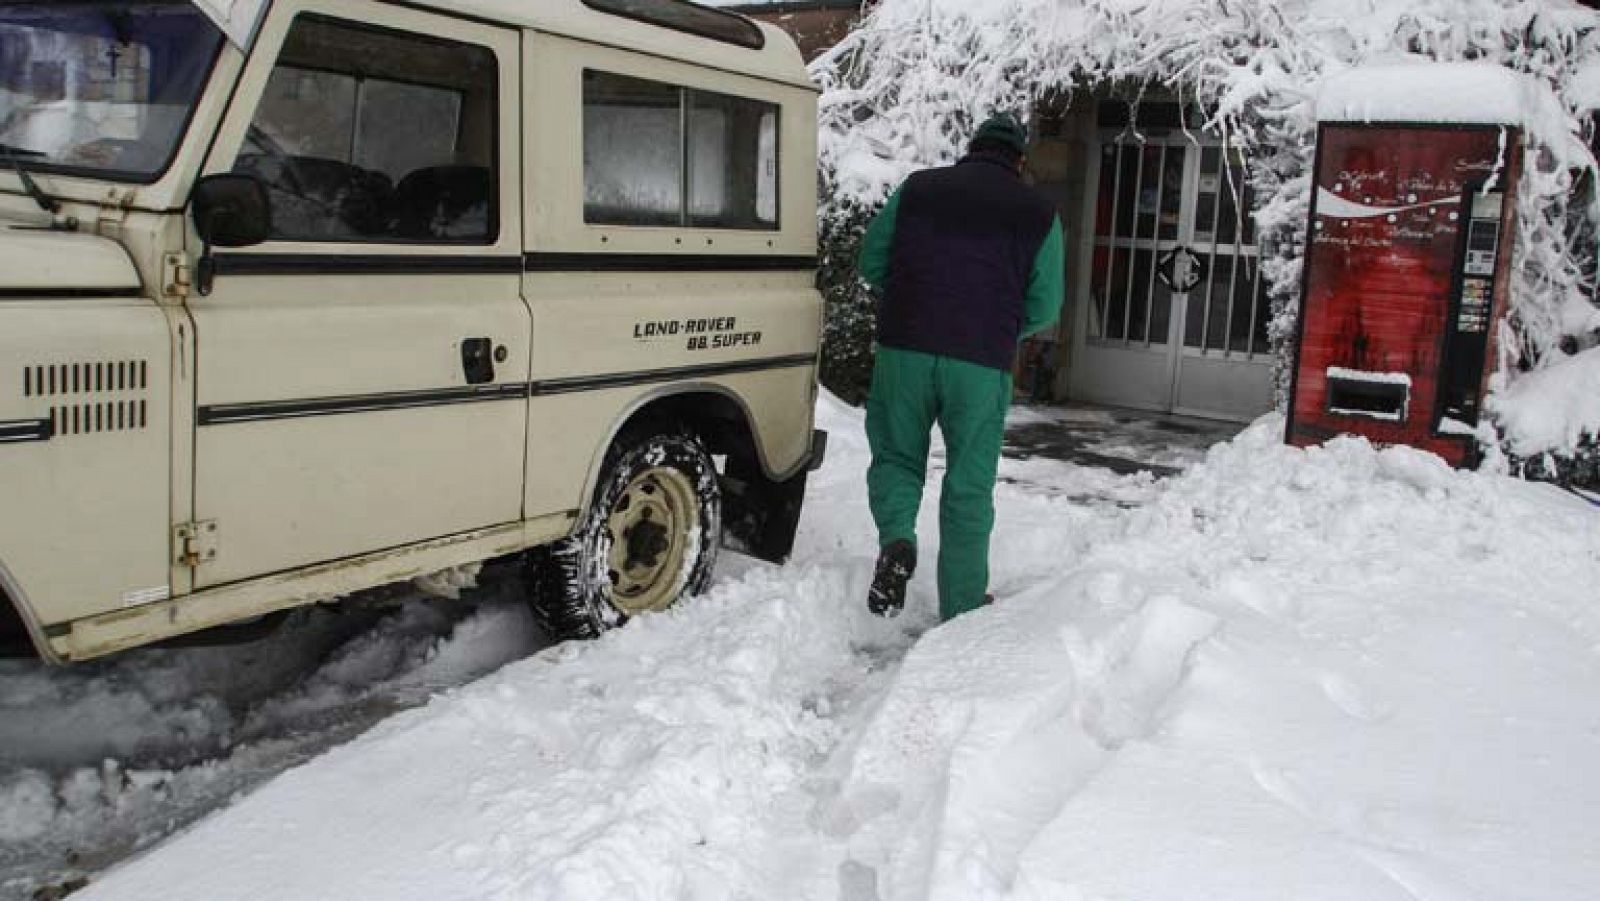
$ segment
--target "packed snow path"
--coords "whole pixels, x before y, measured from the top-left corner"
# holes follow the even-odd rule
[[[92,899],[835,899],[1012,898],[1069,899],[1589,899],[1600,880],[1600,783],[1591,773],[1600,752],[1600,515],[1548,487],[1450,471],[1433,457],[1345,440],[1308,452],[1279,447],[1280,423],[1265,421],[1165,483],[1036,461],[1006,463],[994,552],[997,604],[932,631],[932,565],[918,573],[911,610],[897,623],[874,621],[861,610],[872,544],[860,486],[866,455],[855,414],[828,404],[821,413],[835,440],[829,465],[815,480],[799,560],[787,568],[733,567],[708,596],[593,642],[552,648],[402,715],[272,782],[159,848],[99,878],[80,897]]]

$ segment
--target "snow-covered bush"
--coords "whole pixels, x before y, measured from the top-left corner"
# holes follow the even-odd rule
[[[821,231],[820,264],[820,286],[826,302],[820,380],[834,395],[855,406],[863,403],[870,385],[875,314],[875,300],[858,276],[856,265],[861,240],[869,218],[866,210],[858,210],[849,218],[836,218]]]
[[[912,170],[957,159],[978,120],[997,109],[1030,113],[1042,100],[1108,88],[1134,101],[1155,88],[1206,111],[1203,125],[1246,153],[1255,190],[1257,227],[1275,315],[1270,328],[1283,376],[1293,351],[1314,145],[1316,92],[1323,78],[1355,67],[1406,58],[1495,63],[1531,75],[1542,96],[1529,115],[1512,299],[1512,336],[1493,385],[1497,399],[1525,372],[1566,367],[1575,359],[1567,350],[1593,343],[1600,316],[1593,303],[1595,235],[1600,229],[1600,206],[1595,202],[1591,115],[1600,104],[1600,15],[1566,0],[881,0],[848,38],[812,66],[822,88],[820,152],[826,190],[821,218],[827,246],[836,250],[851,245],[870,214]],[[1551,452],[1571,456],[1600,429],[1598,420],[1559,430],[1574,441],[1535,449],[1513,432],[1507,440],[1523,454]],[[827,275],[830,305],[837,315],[854,318],[862,312],[847,273]],[[841,360],[857,353],[839,342],[860,339],[860,326],[831,330],[830,355]],[[849,254],[834,252],[825,261],[832,266],[850,265]]]

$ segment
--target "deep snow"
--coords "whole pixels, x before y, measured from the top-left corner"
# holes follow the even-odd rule
[[[1281,424],[1269,417],[1177,478],[1161,482],[1027,460],[1025,478],[1001,485],[994,558],[997,604],[932,631],[931,565],[918,574],[907,614],[895,623],[873,621],[861,608],[871,562],[861,482],[866,457],[858,416],[825,399],[820,417],[834,435],[829,464],[814,480],[798,560],[786,568],[737,564],[704,597],[593,642],[555,647],[438,698],[295,770],[91,885],[83,899],[767,899],[1049,898],[1054,899],[1589,899],[1600,880],[1600,783],[1590,771],[1600,751],[1600,513],[1550,487],[1451,471],[1435,458],[1407,449],[1376,450],[1353,438],[1308,451],[1280,446]]]

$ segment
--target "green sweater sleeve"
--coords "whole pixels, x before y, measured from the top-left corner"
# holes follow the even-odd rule
[[[873,291],[880,293],[885,289],[888,274],[901,192],[897,189],[870,224],[863,239],[858,260],[858,267],[862,277]]]
[[[1036,256],[1029,282],[1025,303],[1025,317],[1022,336],[1026,338],[1045,330],[1058,322],[1065,294],[1065,261],[1063,231],[1060,219],[1056,217]]]

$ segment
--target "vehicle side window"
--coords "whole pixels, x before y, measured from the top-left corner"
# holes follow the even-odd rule
[[[778,223],[778,107],[774,104],[604,72],[584,72],[584,147],[585,221],[589,224],[775,230]]]
[[[777,223],[777,133],[778,111],[775,105],[715,93],[688,91],[690,219],[693,226],[750,229],[775,228]]]
[[[585,221],[594,224],[669,226],[681,225],[683,204],[682,90],[674,86],[617,75],[590,71],[585,73],[584,132]]]
[[[233,170],[258,177],[267,185],[273,204],[273,238],[285,240],[356,242],[490,243],[498,232],[495,134],[497,68],[493,52],[482,47],[304,15],[293,22]]]

